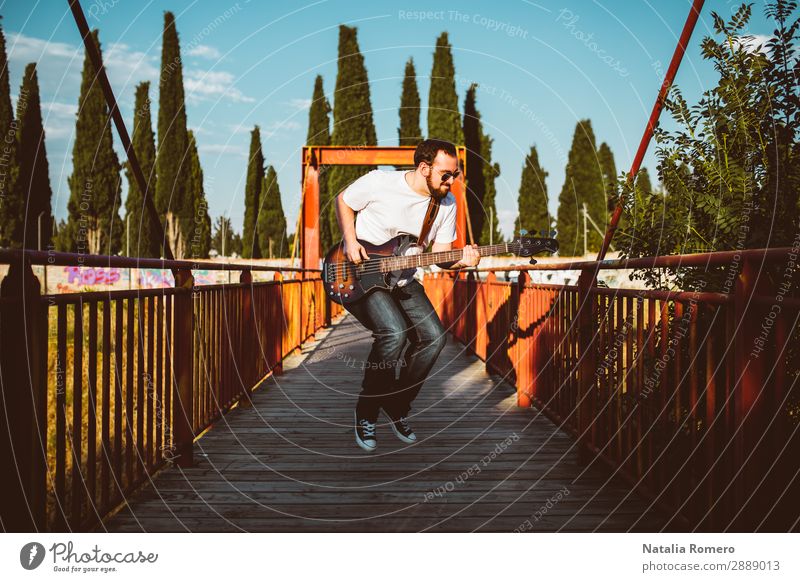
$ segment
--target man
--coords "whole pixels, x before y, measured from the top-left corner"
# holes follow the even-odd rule
[[[381,289],[375,290],[356,302],[345,306],[372,333],[374,340],[369,356],[355,413],[355,434],[357,444],[369,453],[377,448],[376,429],[378,416],[382,408],[395,435],[405,443],[415,443],[416,437],[408,422],[411,405],[446,342],[445,329],[424,291],[422,284],[414,278],[399,281],[392,291]],[[456,236],[456,201],[449,188],[460,173],[455,146],[448,142],[430,139],[421,142],[415,150],[413,171],[373,171],[355,181],[336,197],[336,211],[348,259],[357,263],[370,257],[357,238],[378,245],[402,233],[418,236],[432,195],[440,200],[440,207],[434,223],[424,241],[418,241],[422,251],[432,241],[432,252],[450,251]],[[476,244],[464,247],[461,260],[438,264],[441,268],[453,270],[478,265],[480,258]],[[401,358],[406,341],[410,344]]]

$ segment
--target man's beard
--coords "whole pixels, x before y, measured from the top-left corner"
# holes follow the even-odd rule
[[[432,182],[430,175],[426,177],[426,183],[429,191],[431,195],[436,199],[442,200],[446,196],[449,191],[449,187],[444,186],[444,184],[438,189],[434,188]],[[442,187],[446,187],[443,193],[441,189]]]

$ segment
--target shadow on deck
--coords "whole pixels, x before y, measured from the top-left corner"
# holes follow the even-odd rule
[[[284,375],[268,378],[253,395],[253,407],[234,409],[195,443],[196,466],[188,469],[173,467],[162,472],[104,526],[110,532],[216,531],[509,531],[660,531],[667,520],[597,463],[588,467],[580,463],[576,443],[536,410],[518,408],[512,387],[486,373],[484,364],[451,338],[415,403],[411,422],[422,442],[409,446],[398,441],[387,426],[378,426],[379,449],[372,455],[361,451],[353,441],[352,414],[362,375],[360,363],[367,355],[372,337],[348,314],[284,363]]]

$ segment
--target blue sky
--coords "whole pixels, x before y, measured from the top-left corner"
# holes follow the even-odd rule
[[[426,105],[435,39],[446,30],[453,48],[460,113],[469,83],[479,83],[478,103],[485,129],[494,139],[493,159],[500,164],[497,205],[502,230],[509,235],[513,223],[524,156],[536,144],[547,178],[551,212],[555,213],[576,121],[590,118],[598,141],[610,144],[620,172],[628,169],[691,4],[688,0],[559,0],[446,3],[324,0],[313,2],[229,1],[82,0],[90,26],[98,29],[112,85],[131,131],[134,88],[142,80],[151,80],[151,99],[156,102],[164,10],[175,12],[184,60],[188,121],[197,136],[211,217],[226,213],[241,230],[249,133],[255,123],[261,127],[265,158],[278,172],[284,209],[292,232],[300,205],[300,150],[307,134],[308,110],[315,76],[321,73],[331,102],[335,84],[339,24],[355,26],[369,76],[371,97],[379,144],[396,145],[400,95],[405,61],[414,57],[423,109]],[[9,55],[12,95],[15,99],[26,62],[38,62],[56,218],[65,218],[72,143],[83,56],[80,38],[65,0],[15,1],[0,4]],[[700,58],[699,41],[711,31],[711,10],[728,18],[739,2],[708,0],[676,81],[692,102],[718,79],[712,67]],[[749,34],[768,35],[772,28],[763,15],[764,2],[756,1]],[[654,173],[653,144],[644,163]],[[422,112],[422,128],[425,133],[427,112]]]

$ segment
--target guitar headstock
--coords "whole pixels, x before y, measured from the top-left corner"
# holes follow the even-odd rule
[[[553,238],[544,238],[536,237],[518,236],[510,243],[514,247],[513,252],[518,255],[524,257],[529,257],[542,252],[556,253],[559,249],[559,244],[557,240]]]

